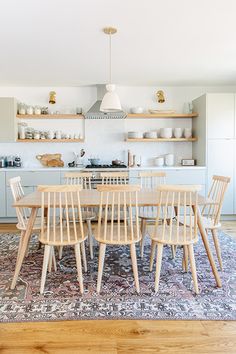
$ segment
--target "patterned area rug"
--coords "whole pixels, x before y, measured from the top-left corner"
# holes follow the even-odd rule
[[[47,275],[44,295],[39,295],[39,289],[43,257],[43,250],[38,250],[37,235],[33,236],[28,257],[26,258],[15,290],[10,290],[10,284],[15,264],[19,236],[12,234],[0,234],[0,321],[5,322],[30,321],[41,321],[77,319],[160,319],[223,320],[236,320],[236,241],[222,232],[219,236],[224,264],[224,271],[220,273],[222,279],[223,287],[217,289],[201,239],[195,247],[195,253],[199,284],[200,294],[195,296],[193,288],[191,273],[184,273],[181,266],[182,262],[182,250],[178,248],[175,260],[171,259],[171,252],[169,247],[164,247],[163,263],[161,273],[160,285],[158,294],[154,294],[154,285],[155,267],[153,272],[149,272],[150,245],[148,241],[145,247],[145,256],[141,260],[137,245],[138,264],[141,293],[136,294],[130,258],[129,247],[107,247],[101,295],[96,294],[96,287],[98,256],[97,246],[93,262],[87,254],[88,266],[88,273],[83,272],[85,292],[82,296],[79,292],[79,286],[77,280],[74,253],[72,248],[64,249],[64,254],[62,260],[58,262],[58,270]],[[211,241],[212,250],[214,248]]]

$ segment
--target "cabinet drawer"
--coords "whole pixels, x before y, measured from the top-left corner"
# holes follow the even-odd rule
[[[9,186],[9,179],[20,175],[21,179],[22,186],[28,187],[32,186],[36,186],[40,184],[60,184],[60,172],[58,171],[52,172],[54,171],[29,171],[25,172],[21,171],[8,171],[10,172],[6,172],[6,178],[7,186]]]
[[[6,206],[6,211],[7,217],[16,217],[16,213],[15,208],[11,205],[14,203],[12,194],[11,189],[10,187],[7,187],[6,190],[7,201]],[[24,191],[25,195],[26,195],[33,192],[34,191],[34,187],[23,187]]]
[[[0,172],[0,217],[5,217],[6,215],[6,202],[5,185],[5,172]]]

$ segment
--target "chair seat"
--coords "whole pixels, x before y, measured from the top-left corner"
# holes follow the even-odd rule
[[[216,229],[221,227],[221,223],[214,224],[214,220],[210,218],[208,218],[204,216],[202,216],[202,218],[203,224],[205,229]],[[189,228],[190,226],[190,217],[187,217],[186,220],[186,224]],[[183,216],[179,218],[181,224],[185,223],[184,222]],[[192,217],[192,225],[194,224],[193,219]]]
[[[40,230],[41,228],[41,218],[39,217],[37,217],[33,226],[32,230]],[[28,222],[28,219],[26,222],[26,226],[22,225],[24,224],[18,223],[17,223],[16,227],[18,227],[16,228],[23,231],[26,230]]]
[[[157,227],[157,232],[155,225],[151,225],[147,227],[147,230],[152,240],[153,240],[160,243],[174,245],[187,245],[192,244],[197,242],[198,238],[197,236],[195,239],[191,239],[190,230],[189,228],[186,228],[186,237],[184,237],[184,228],[183,226],[179,226],[179,236],[177,239],[176,229],[176,225],[173,224],[171,239],[170,241],[170,226],[166,225],[165,230],[164,238],[162,239],[163,226],[161,225]]]
[[[135,243],[141,240],[141,234],[139,225],[138,227],[138,232],[137,234],[136,229],[134,226],[134,231],[133,238],[131,234],[131,229],[129,225],[127,227],[127,236],[125,236],[125,229],[124,225],[120,225],[120,237],[118,240],[118,224],[114,222],[113,227],[113,237],[111,241],[111,224],[107,224],[107,236],[108,237],[104,238],[104,225],[101,226],[100,238],[98,235],[98,233],[96,233],[95,238],[98,242],[109,244],[119,245],[120,244],[122,245]]]
[[[61,238],[61,231],[59,226],[55,226],[55,240],[54,237],[54,231],[52,227],[50,230],[49,237],[49,241],[47,238],[47,232],[46,228],[44,234],[40,233],[39,240],[40,242],[44,244],[58,246],[75,245],[75,244],[83,242],[87,237],[87,236],[82,237],[80,230],[80,225],[76,223],[76,230],[77,236],[75,233],[74,227],[72,226],[69,227],[70,240],[68,240],[68,232],[66,227],[64,225],[63,229],[62,236]]]

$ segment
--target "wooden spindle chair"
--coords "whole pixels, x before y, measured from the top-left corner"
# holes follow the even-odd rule
[[[204,226],[207,231],[211,231],[218,260],[221,269],[223,269],[222,259],[221,255],[221,251],[219,243],[217,231],[221,226],[220,220],[222,207],[224,199],[225,193],[230,182],[230,177],[227,177],[214,175],[212,178],[212,184],[210,190],[208,194],[208,198],[214,201],[214,204],[207,204],[203,207],[202,212],[203,218],[202,216]]]
[[[93,174],[90,172],[66,172],[65,175],[66,184],[71,185],[82,185],[83,189],[88,190],[92,190],[91,181]],[[96,214],[94,208],[83,207],[82,210],[82,219],[86,221],[88,233],[88,240],[89,242],[90,256],[92,260],[94,256],[93,251],[93,237],[92,224],[92,220],[96,219]],[[60,256],[61,256],[62,250],[61,248],[60,252]]]
[[[163,248],[165,244],[169,245],[182,246],[187,249],[189,255],[195,291],[198,295],[199,294],[193,246],[198,240],[197,225],[198,192],[201,190],[201,186],[184,186],[162,185],[157,188],[158,192],[158,207],[155,225],[149,227],[149,231],[152,241],[152,246],[150,264],[150,271],[152,269],[156,246],[158,249],[156,259],[155,293],[159,288],[159,281],[161,268]],[[190,227],[188,226],[187,221],[189,217],[190,223]],[[180,217],[182,216],[183,223],[180,223]],[[176,206],[177,208],[177,216],[175,210]],[[160,215],[164,212],[163,216]],[[160,218],[164,217],[161,221]]]
[[[119,184],[123,185],[124,184],[128,184],[129,182],[129,173],[127,172],[121,172],[117,171],[115,172],[101,172],[100,175],[102,179],[102,184]]]
[[[144,250],[144,243],[147,230],[147,223],[154,223],[157,215],[157,207],[153,207],[149,206],[151,207],[140,207],[139,212],[139,216],[141,220],[141,230],[142,238],[140,244],[141,257],[143,258]],[[140,172],[139,175],[140,179],[141,187],[147,189],[154,189],[158,187],[159,185],[166,184],[166,173],[164,172],[152,172],[146,171],[144,172]],[[172,252],[173,254],[173,250],[172,248]]]
[[[105,185],[115,185],[113,184],[120,185],[125,185],[129,184],[129,173],[127,172],[123,172],[116,171],[112,172],[101,172],[100,175],[102,178],[102,184]],[[121,218],[123,218],[123,210],[121,210]],[[115,213],[114,218],[117,219],[117,215]],[[109,221],[111,217],[110,215],[109,215],[108,216]]]
[[[21,251],[21,247],[28,223],[30,213],[29,209],[16,207],[16,213],[18,221],[17,226],[16,224],[17,229],[21,232],[19,244],[18,249],[16,264],[16,267],[18,267],[18,261],[19,255]],[[9,183],[11,190],[14,202],[18,201],[24,197],[24,191],[21,184],[21,179],[20,176],[9,179]],[[35,222],[33,226],[33,231],[39,232],[40,230],[40,218],[36,218]],[[16,286],[12,285],[12,289]]]
[[[38,186],[38,191],[41,192],[41,225],[40,242],[45,245],[43,265],[40,291],[41,295],[44,291],[46,276],[50,256],[54,251],[54,246],[64,246],[73,245],[75,249],[76,260],[78,276],[80,287],[80,292],[83,293],[83,287],[82,268],[81,261],[80,244],[84,242],[87,237],[85,235],[84,237],[82,214],[80,203],[80,191],[83,189],[81,185],[56,185],[52,186]],[[47,216],[45,221],[45,208],[47,211]],[[63,217],[63,213],[65,214],[65,218]],[[56,264],[53,265],[56,269]]]
[[[139,294],[139,284],[137,264],[135,245],[141,238],[138,214],[138,191],[140,190],[140,186],[134,185],[98,185],[97,189],[100,193],[100,201],[98,225],[97,235],[95,237],[99,244],[99,263],[97,285],[97,292],[100,293],[104,261],[105,255],[106,245],[130,245],[131,257],[136,289]],[[121,212],[122,210],[125,218],[121,219]],[[133,216],[133,208],[135,208],[135,216]],[[117,215],[116,221],[113,216]]]

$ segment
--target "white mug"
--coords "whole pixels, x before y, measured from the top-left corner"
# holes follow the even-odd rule
[[[190,128],[185,128],[184,131],[184,137],[187,139],[192,137],[192,129]]]
[[[174,137],[177,138],[181,138],[182,136],[182,128],[174,128]]]

